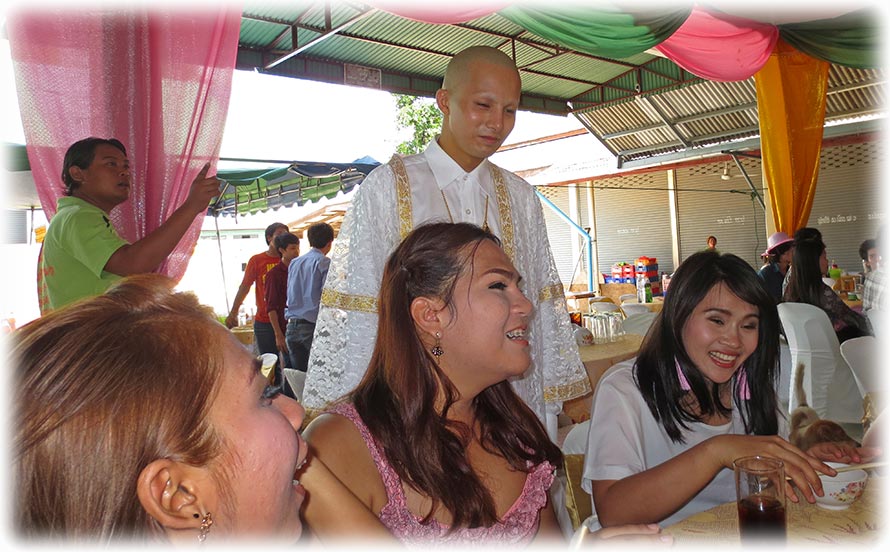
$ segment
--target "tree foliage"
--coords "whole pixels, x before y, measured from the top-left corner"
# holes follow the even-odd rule
[[[440,130],[442,122],[442,115],[433,99],[407,95],[394,94],[397,104],[397,123],[399,129],[410,129],[414,131],[411,140],[400,143],[396,148],[397,152],[404,155],[421,153]]]

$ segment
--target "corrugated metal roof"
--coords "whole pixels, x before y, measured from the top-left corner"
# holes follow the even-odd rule
[[[591,130],[618,159],[619,166],[639,164],[661,155],[756,137],[759,133],[756,94],[753,78],[744,81],[727,83],[704,81],[649,96],[638,96],[633,102],[597,107],[575,113],[585,126]],[[850,122],[884,114],[885,82],[881,71],[832,66],[829,75],[829,89],[826,104],[826,123],[842,119]]]
[[[657,163],[660,156],[690,153],[731,140],[747,140],[759,135],[754,79],[728,83],[707,81],[688,73],[664,57],[642,53],[623,60],[612,60],[566,49],[529,32],[495,13],[462,24],[438,25],[406,19],[358,2],[325,2],[296,0],[283,4],[246,1],[243,10],[237,67],[290,77],[377,88],[399,93],[434,96],[451,56],[471,45],[493,45],[516,59],[522,79],[522,109],[557,114],[572,114],[618,158],[618,167]],[[825,122],[858,120],[884,114],[884,70],[863,70],[831,65]]]

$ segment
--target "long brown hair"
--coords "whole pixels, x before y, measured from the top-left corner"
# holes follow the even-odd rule
[[[144,467],[156,459],[167,458],[197,466],[208,465],[226,449],[221,437],[209,424],[209,409],[216,395],[224,363],[216,332],[222,327],[192,294],[172,293],[173,281],[155,274],[126,278],[102,296],[82,301],[51,313],[17,330],[12,336],[11,357],[15,372],[15,484],[14,517],[16,529],[22,536],[100,540],[161,537],[161,527],[143,509],[136,495],[137,478]],[[226,474],[216,474],[224,482]]]
[[[379,323],[376,343],[366,375],[351,396],[358,413],[382,447],[388,460],[403,481],[420,493],[433,499],[427,521],[440,503],[453,515],[452,528],[490,526],[498,521],[493,498],[466,458],[466,447],[471,437],[471,429],[464,424],[447,418],[448,410],[457,398],[457,390],[426,348],[415,326],[410,311],[411,302],[418,297],[441,298],[453,312],[452,298],[458,277],[471,270],[475,251],[485,239],[500,245],[495,236],[475,225],[438,223],[418,226],[394,251],[385,267],[379,298]],[[558,447],[552,443],[539,419],[518,396],[506,380],[487,388],[474,398],[473,404],[483,448],[505,458],[514,469],[527,472],[530,466],[548,461],[555,466],[561,465],[562,456]],[[444,407],[437,411],[437,405],[444,395]]]

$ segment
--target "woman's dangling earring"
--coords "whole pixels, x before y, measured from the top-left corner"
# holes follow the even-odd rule
[[[441,335],[439,332],[436,332],[435,337],[436,337],[436,341],[435,345],[431,349],[431,354],[437,359],[444,354],[444,352],[440,345]]]
[[[206,539],[211,527],[213,524],[213,520],[210,512],[207,512],[201,519],[200,531],[198,537],[199,543],[203,543]]]

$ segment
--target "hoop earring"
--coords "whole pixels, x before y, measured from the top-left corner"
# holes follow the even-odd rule
[[[432,347],[430,352],[434,356],[436,360],[445,353],[440,344],[441,335],[438,331],[435,335],[436,339],[436,344]]]
[[[201,521],[200,530],[198,537],[198,542],[203,543],[206,539],[212,525],[213,525],[213,521],[210,511],[203,516]]]

